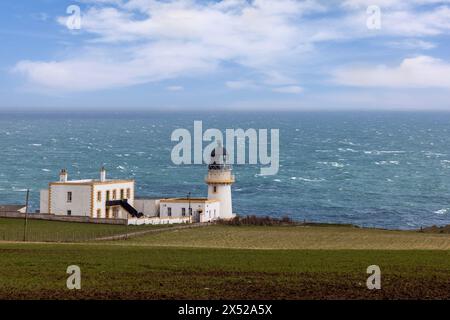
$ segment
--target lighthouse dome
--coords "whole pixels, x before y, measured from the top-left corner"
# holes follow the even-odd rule
[[[231,167],[228,163],[228,155],[226,149],[222,146],[221,142],[218,142],[218,144],[211,152],[211,158],[209,166],[210,171],[211,170],[221,170],[228,169]]]
[[[217,150],[218,156],[223,155],[223,156],[227,156],[227,152],[225,147],[222,147],[221,149],[218,147],[217,147],[213,149],[211,153],[211,159],[214,159],[216,156],[216,149],[219,149]]]

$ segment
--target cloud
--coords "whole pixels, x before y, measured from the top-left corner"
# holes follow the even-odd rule
[[[62,61],[43,62],[21,61],[13,68],[13,72],[25,75],[30,82],[46,88],[67,91],[89,91],[128,86],[145,83],[165,80],[188,74],[195,75],[212,72],[216,64],[198,58],[198,47],[183,46],[183,55],[175,55],[179,47],[168,44],[166,45],[156,45],[151,48],[141,47],[139,53],[131,56],[127,59],[117,57],[113,62],[105,52],[90,53],[83,56]]]
[[[236,81],[228,81],[225,83],[226,87],[236,90],[249,89],[256,89],[260,87],[254,82],[249,80],[238,80]]]
[[[87,45],[74,55],[58,61],[22,61],[17,64],[14,70],[24,75],[31,83],[55,89],[78,91],[103,89],[175,78],[182,76],[195,76],[216,71],[222,67],[224,63],[232,63],[256,73],[263,77],[270,71],[280,73],[285,61],[294,61],[304,52],[311,49],[303,42],[299,29],[291,20],[309,12],[320,10],[321,6],[311,1],[280,0],[275,2],[270,0],[257,0],[251,3],[244,0],[231,0],[204,3],[186,0],[164,2],[131,0],[117,6],[104,6],[105,0],[88,9],[82,16],[82,32],[92,36]],[[62,17],[57,20],[65,27],[66,17]],[[138,13],[141,17],[135,18]]]
[[[387,46],[398,49],[411,50],[417,50],[415,49],[424,50],[430,50],[436,48],[436,44],[431,42],[425,41],[418,39],[405,39],[403,40],[399,40],[387,42]]]
[[[333,75],[335,83],[342,85],[358,87],[374,87],[397,88],[441,88],[450,89],[450,63],[428,56],[418,56],[413,58],[404,59],[398,67],[390,67],[382,65],[375,66],[355,67],[349,67],[336,70]]]
[[[375,1],[371,0],[346,0],[342,2],[342,7],[356,9],[366,8],[371,5],[376,5],[382,8],[389,9],[403,9],[410,8],[414,7],[418,5],[428,5],[439,4],[450,3],[450,0],[410,0],[406,1],[402,0],[379,0]]]
[[[182,86],[169,86],[165,88],[169,91],[183,91],[184,89],[184,87]]]
[[[78,34],[81,42],[78,50],[57,59],[19,61],[12,70],[21,75],[33,86],[64,91],[90,91],[130,86],[186,77],[201,77],[207,74],[220,72],[232,66],[238,70],[237,79],[243,74],[251,74],[253,78],[246,83],[240,80],[227,82],[226,87],[234,89],[266,88],[274,92],[299,93],[305,85],[299,74],[309,67],[308,58],[333,53],[321,51],[321,45],[377,37],[389,37],[386,43],[411,50],[416,49],[431,49],[433,44],[421,38],[450,33],[450,9],[443,4],[450,1],[420,0],[407,1],[393,0],[381,0],[377,3],[382,6],[382,29],[376,32],[366,29],[367,14],[365,8],[373,1],[357,0],[346,0],[340,6],[327,1],[267,0],[224,0],[220,1],[172,0],[83,0],[82,28]],[[422,4],[440,4],[425,10],[417,10]],[[67,17],[59,17],[58,22],[65,29]],[[67,30],[68,36],[77,36]]]
[[[280,87],[272,89],[272,91],[280,93],[295,94],[299,94],[303,92],[303,88],[299,86],[287,86],[283,87]]]

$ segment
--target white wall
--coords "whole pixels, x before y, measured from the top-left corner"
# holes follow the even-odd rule
[[[213,200],[218,200],[221,204],[220,208],[221,208],[220,218],[225,219],[230,219],[234,217],[232,207],[232,201],[231,184],[234,180],[234,176],[232,175],[231,171],[227,170],[209,170],[207,178],[208,186],[208,199]],[[214,187],[217,190],[214,193]]]
[[[160,199],[135,199],[134,202],[134,206],[138,211],[143,213],[146,217],[154,217],[159,216],[160,210],[159,211],[160,205]]]
[[[91,185],[78,185],[60,184],[56,184],[51,186],[51,207],[50,205],[51,213],[57,215],[67,215],[67,211],[70,210],[72,211],[72,216],[90,216],[91,212]],[[67,202],[67,196],[68,192],[72,192],[72,199],[71,203]]]
[[[186,217],[187,218],[184,218],[162,219],[158,217],[152,217],[148,218],[132,218],[128,219],[128,224],[131,225],[150,225],[148,224],[154,225],[175,224],[190,223],[190,219]]]
[[[216,200],[220,201],[221,207],[220,218],[225,219],[230,219],[234,217],[232,210],[232,204],[231,185],[212,185],[208,185],[208,199],[212,200]],[[214,192],[214,186],[216,187],[216,192]]]
[[[128,198],[126,192],[128,188],[131,192],[130,199],[127,199],[129,204],[134,207],[134,182],[129,181],[131,182],[113,183],[95,184],[93,189],[94,193],[94,199],[93,208],[94,218],[106,218],[106,197],[107,191],[110,191],[110,200],[120,200],[120,190],[124,189],[124,199]],[[119,218],[127,218],[127,212],[122,208],[118,208],[119,212]],[[97,196],[97,192],[101,192],[101,201],[98,201]],[[113,199],[113,190],[116,190],[116,199]],[[97,216],[97,210],[101,210],[100,216]],[[112,208],[111,210],[111,214],[109,218],[112,218]]]
[[[218,202],[210,202],[206,203],[206,207],[203,215],[201,215],[201,221],[199,222],[210,222],[219,219],[221,214],[221,203],[217,201]]]
[[[197,222],[199,218],[201,222],[206,222],[215,220],[219,218],[220,214],[220,202],[198,201],[192,200],[190,203],[193,213],[193,218],[192,222]],[[185,207],[186,217],[189,217],[189,202],[187,199],[185,202],[179,201],[174,202],[170,201],[161,200],[160,205],[160,215],[161,219],[170,218],[182,218],[182,209]],[[168,212],[168,208],[172,208],[172,214],[169,218]]]
[[[48,202],[48,197],[49,193],[48,189],[45,189],[40,191],[40,213],[49,213]]]

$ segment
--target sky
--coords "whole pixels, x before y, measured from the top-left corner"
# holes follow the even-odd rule
[[[450,0],[345,0],[339,1],[299,0],[80,0],[1,0],[0,5],[0,110],[203,110],[441,110],[450,111]]]

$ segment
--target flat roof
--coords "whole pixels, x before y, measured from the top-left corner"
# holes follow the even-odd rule
[[[0,205],[0,211],[17,211],[22,209],[26,207],[26,205]]]
[[[130,180],[120,179],[114,179],[103,181],[91,179],[87,179],[85,180],[70,180],[66,182],[56,181],[57,182],[52,182],[49,184],[54,185],[105,185],[110,184],[129,183],[133,183],[136,181],[131,179]]]
[[[194,202],[200,202],[209,203],[220,202],[219,200],[203,198],[170,198],[168,199],[161,199],[161,202],[170,202],[174,203],[181,202],[179,203]]]
[[[154,196],[156,197],[150,196],[135,196],[134,200],[158,200],[171,199],[175,197],[158,197]]]

